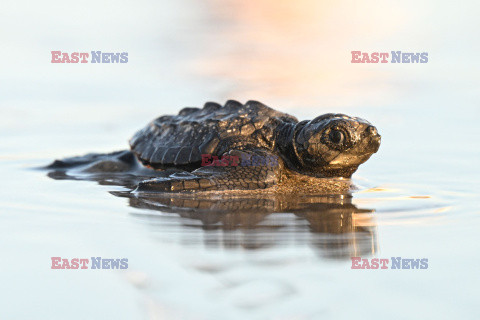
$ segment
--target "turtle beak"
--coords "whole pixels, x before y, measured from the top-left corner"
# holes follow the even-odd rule
[[[380,146],[381,142],[381,137],[377,130],[374,126],[368,126],[365,131],[366,135],[366,139],[368,142],[365,149],[366,152],[372,154],[377,152]]]

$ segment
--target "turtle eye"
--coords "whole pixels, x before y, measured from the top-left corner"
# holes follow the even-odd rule
[[[334,130],[331,130],[329,134],[329,138],[331,142],[337,145],[342,145],[345,139],[344,133],[342,131],[333,129]]]

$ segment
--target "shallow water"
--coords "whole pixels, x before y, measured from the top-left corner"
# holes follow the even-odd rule
[[[97,4],[89,1],[66,7],[54,1],[36,5],[9,1],[0,15],[4,49],[0,61],[0,175],[2,179],[0,198],[0,244],[0,319],[116,318],[121,319],[259,319],[380,318],[477,319],[479,227],[479,97],[477,19],[478,4],[471,1],[456,5],[430,1],[375,4],[369,0],[359,7],[343,1],[325,5],[313,1],[262,1],[249,4],[232,0],[221,4],[217,1],[201,2]],[[61,157],[125,149],[131,135],[153,117],[212,100],[221,101],[232,98],[244,101],[255,99],[306,120],[327,112],[343,112],[370,120],[383,136],[381,149],[353,175],[358,188],[350,198],[325,197],[293,199],[271,198],[198,200],[171,198],[123,198],[126,188],[87,181],[53,180],[36,168]],[[396,50],[429,51],[430,62],[424,65],[351,65],[350,50]],[[49,51],[128,50],[130,59],[127,65],[51,65]],[[129,258],[128,270],[51,270],[52,256]],[[428,258],[428,270],[352,270],[350,256]]]

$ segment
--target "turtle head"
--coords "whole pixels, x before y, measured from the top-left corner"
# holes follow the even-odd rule
[[[303,121],[298,124],[293,141],[300,166],[300,170],[306,174],[322,177],[342,177],[349,178],[357,170],[358,166],[368,160],[373,153],[377,152],[380,145],[381,137],[378,133],[376,128],[367,121],[356,117],[352,117],[342,114],[326,114],[309,121]]]

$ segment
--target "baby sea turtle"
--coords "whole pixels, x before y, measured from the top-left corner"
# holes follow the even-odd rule
[[[261,190],[265,192],[296,193],[344,193],[350,189],[350,176],[379,149],[381,138],[375,127],[365,120],[341,114],[325,114],[312,120],[298,121],[295,117],[275,110],[257,101],[248,101],[245,105],[230,99],[224,106],[211,102],[206,103],[203,108],[184,108],[176,115],[161,116],[136,133],[130,141],[131,151],[120,151],[107,154],[90,154],[56,161],[46,168],[53,170],[48,175],[55,179],[82,179],[95,180],[102,184],[122,185],[140,192],[214,191],[221,190]]]
[[[223,107],[219,104],[211,102],[206,103],[203,108],[184,108],[176,115],[161,116],[136,133],[130,141],[131,150],[142,164],[156,170],[181,169],[185,171],[165,177],[149,179],[140,183],[137,190],[142,191],[179,191],[244,190],[265,189],[281,183],[292,185],[299,182],[298,177],[321,178],[350,178],[360,165],[366,161],[379,149],[381,138],[376,128],[367,121],[360,118],[339,114],[328,113],[311,120],[298,121],[295,117],[275,110],[257,101],[249,101],[243,105],[237,101],[229,100]],[[202,166],[202,157],[216,159],[207,166]],[[275,159],[278,161],[256,161],[252,163],[251,159]],[[234,163],[223,161],[228,158],[238,160]]]

